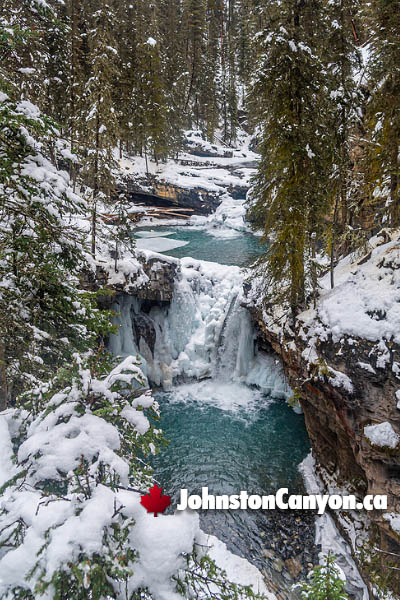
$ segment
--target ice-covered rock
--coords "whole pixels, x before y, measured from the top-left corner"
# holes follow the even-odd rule
[[[280,398],[286,398],[291,394],[280,365],[271,355],[258,351],[255,342],[255,331],[248,311],[242,306],[243,296],[243,274],[238,267],[221,265],[214,263],[185,258],[180,261],[180,274],[175,283],[171,304],[162,306],[156,302],[144,316],[141,303],[137,298],[121,295],[113,309],[121,315],[116,319],[120,330],[110,338],[110,349],[116,355],[140,354],[143,360],[143,370],[153,385],[170,388],[173,379],[200,380],[207,378],[218,379],[218,383],[234,381],[256,386],[264,392]]]

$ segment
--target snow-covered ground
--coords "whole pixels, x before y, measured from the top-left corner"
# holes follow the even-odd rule
[[[155,176],[158,181],[168,183],[181,188],[191,189],[200,188],[210,192],[223,192],[228,186],[248,186],[255,164],[259,159],[259,155],[248,148],[251,142],[251,137],[243,133],[238,138],[237,148],[228,147],[220,145],[214,145],[216,155],[211,157],[195,155],[188,151],[181,152],[176,159],[157,163],[149,157],[128,156],[118,159],[120,175],[128,175],[134,179],[146,178],[147,174]],[[186,132],[186,143],[191,139],[196,139],[196,148],[207,151],[211,145],[202,138],[198,131],[196,137],[190,138],[191,132]]]
[[[400,231],[391,234],[391,240],[385,243],[383,235],[372,238],[364,255],[357,257],[350,255],[343,259],[335,269],[335,287],[331,291],[328,274],[320,280],[322,290],[317,309],[319,320],[333,335],[335,340],[340,340],[343,335],[375,341],[386,339],[400,344]],[[316,317],[309,311],[299,318],[305,322]]]
[[[318,360],[318,355],[315,349],[318,341],[324,342],[331,336],[334,343],[356,345],[359,340],[366,340],[372,344],[369,363],[359,363],[361,367],[373,373],[377,369],[385,369],[390,361],[389,343],[400,344],[400,230],[389,232],[385,230],[370,240],[367,248],[363,254],[350,254],[340,261],[334,271],[335,287],[331,289],[329,272],[319,280],[320,292],[316,308],[311,307],[298,315],[296,324],[300,338],[307,344],[302,356],[311,364]],[[282,307],[275,306],[273,315],[263,309],[263,319],[269,329],[279,335],[286,322]],[[256,305],[261,301],[260,287],[262,283],[262,275],[253,279],[248,299]],[[332,370],[331,377],[336,380],[338,386],[351,390],[351,381],[343,374]],[[393,373],[400,375],[400,365],[395,362],[392,366]]]
[[[209,216],[194,215],[187,220],[186,225],[206,230],[212,235],[225,238],[233,237],[242,231],[248,231],[249,227],[245,220],[245,198],[235,199],[230,192],[232,188],[249,188],[260,155],[249,149],[251,138],[243,132],[239,135],[236,149],[216,144],[211,144],[203,139],[199,132],[186,132],[187,151],[180,153],[176,160],[169,160],[165,163],[156,163],[149,158],[127,156],[118,160],[119,166],[118,175],[130,177],[141,182],[141,186],[146,187],[144,182],[148,173],[156,177],[158,182],[174,185],[178,188],[190,190],[199,189],[219,195],[221,202],[216,211]],[[158,219],[154,217],[145,217],[140,222],[140,226],[175,225],[182,226],[182,219]],[[216,155],[211,157],[195,155],[189,152],[190,148],[197,151],[211,152]],[[148,207],[132,206],[131,212],[145,213]],[[156,251],[162,251],[163,243],[157,245],[151,247]],[[147,244],[139,243],[137,247],[147,247]]]

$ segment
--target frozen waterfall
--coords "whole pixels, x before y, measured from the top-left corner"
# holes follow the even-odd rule
[[[127,295],[121,296],[113,308],[120,315],[115,319],[120,331],[110,337],[110,350],[117,355],[139,354],[143,362],[143,369],[151,384],[169,390],[175,380],[182,381],[213,379],[219,382],[234,382],[257,386],[262,391],[276,397],[287,397],[290,393],[279,361],[275,357],[256,350],[255,333],[248,311],[241,306],[243,277],[241,270],[237,267],[185,258],[181,260],[181,273],[176,282],[174,295],[170,304],[162,306],[147,303]]]

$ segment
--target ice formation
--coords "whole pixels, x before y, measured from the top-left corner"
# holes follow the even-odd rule
[[[152,306],[147,315],[143,310],[142,302],[131,296],[120,296],[119,304],[113,307],[121,315],[116,319],[120,330],[110,338],[110,350],[117,355],[139,354],[142,358],[144,371],[151,383],[169,390],[175,380],[184,381],[209,379],[217,380],[218,384],[227,383],[254,385],[264,392],[280,398],[288,397],[290,393],[279,363],[271,356],[257,350],[255,343],[255,333],[248,311],[242,307],[243,274],[238,267],[221,265],[214,263],[185,258],[181,262],[181,276],[176,282],[173,300],[169,306]],[[137,323],[144,325],[150,335],[137,335]]]

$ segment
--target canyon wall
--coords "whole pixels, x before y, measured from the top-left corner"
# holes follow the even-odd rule
[[[381,580],[388,579],[390,589],[400,594],[400,578],[398,569],[400,565],[400,536],[384,517],[385,513],[400,513],[400,445],[393,449],[375,446],[364,436],[364,427],[372,423],[389,422],[400,432],[400,412],[394,400],[399,384],[396,374],[396,363],[400,361],[400,346],[391,344],[389,363],[383,368],[371,363],[372,343],[362,340],[349,339],[347,343],[335,344],[331,339],[319,344],[317,348],[319,366],[313,372],[305,356],[307,349],[304,341],[293,331],[284,338],[269,330],[257,311],[251,310],[259,330],[259,344],[276,352],[282,359],[289,382],[301,404],[321,479],[327,493],[354,493],[361,498],[368,494],[385,494],[388,498],[388,510],[354,513],[339,511],[332,512],[338,527],[351,544],[366,579],[371,579],[375,570],[382,573]],[[344,374],[352,381],[353,389],[338,385],[336,380],[328,375],[333,372]]]

